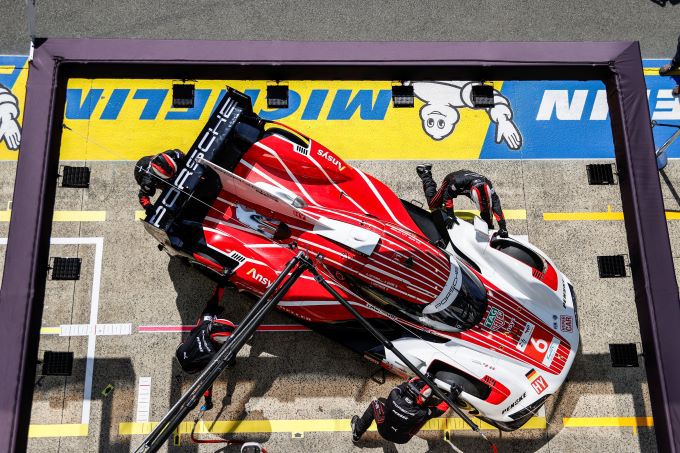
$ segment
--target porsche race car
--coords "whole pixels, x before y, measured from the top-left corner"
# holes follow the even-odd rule
[[[241,291],[260,297],[295,254],[302,250],[319,261],[319,270],[333,288],[419,368],[435,377],[437,385],[448,391],[452,382],[464,388],[458,401],[461,408],[503,430],[511,431],[525,424],[563,383],[574,360],[579,341],[575,291],[571,283],[547,256],[528,242],[517,237],[499,238],[477,218],[472,223],[460,220],[447,229],[442,211],[430,212],[399,198],[384,183],[352,166],[318,142],[282,124],[265,121],[253,113],[249,97],[230,89],[212,114],[171,183],[164,190],[145,219],[145,226],[165,251],[203,270],[217,281],[227,280]],[[409,368],[365,331],[351,314],[325,291],[311,275],[302,274],[276,308],[358,352],[392,372],[407,376]]]

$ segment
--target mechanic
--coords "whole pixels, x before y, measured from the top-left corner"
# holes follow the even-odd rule
[[[480,211],[480,216],[487,224],[489,229],[493,229],[492,212],[497,221],[499,228],[498,232],[499,236],[504,238],[508,236],[507,228],[499,197],[494,190],[491,181],[483,175],[467,170],[461,170],[450,173],[446,176],[438,190],[432,175],[432,164],[424,164],[416,167],[416,171],[422,182],[425,195],[431,210],[438,209],[444,205],[447,216],[446,227],[450,228],[454,222],[457,222],[453,208],[453,199],[460,195],[464,195],[470,198]]]
[[[202,313],[196,325],[191,331],[189,335],[178,347],[175,355],[182,369],[189,374],[197,373],[204,369],[212,359],[226,339],[235,330],[235,325],[228,320],[216,317],[224,310],[219,304],[224,292],[224,285],[218,285]],[[209,410],[213,407],[212,400],[212,386],[204,393],[205,403],[200,410],[204,411]],[[228,366],[233,366],[233,359]]]
[[[158,187],[174,177],[180,164],[184,161],[185,156],[180,150],[174,149],[165,151],[154,156],[146,156],[139,159],[135,166],[134,175],[136,181],[140,187],[138,195],[140,203],[148,215],[153,206],[150,199],[155,193]]]
[[[407,443],[421,428],[428,420],[442,415],[450,408],[445,401],[439,401],[432,396],[432,390],[424,381],[416,377],[392,389],[385,403],[375,398],[370,404],[361,417],[356,415],[351,418],[352,442],[357,443],[375,419],[378,433],[386,440],[399,444]],[[455,400],[460,394],[463,389],[454,383],[451,388],[450,397]]]
[[[674,56],[670,63],[663,66],[659,69],[659,74],[662,76],[668,76],[673,71],[680,68],[680,36],[679,36],[675,55]],[[672,91],[672,95],[676,96],[680,95],[680,85],[676,85]]]

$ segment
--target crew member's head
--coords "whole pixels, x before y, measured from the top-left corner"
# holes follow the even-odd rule
[[[177,162],[171,157],[165,153],[160,153],[153,158],[150,165],[150,170],[152,174],[164,180],[167,180],[171,178],[176,174],[177,170]]]
[[[412,379],[408,382],[407,389],[407,393],[413,400],[417,405],[422,406],[427,405],[432,395],[432,389],[423,381],[416,377]]]

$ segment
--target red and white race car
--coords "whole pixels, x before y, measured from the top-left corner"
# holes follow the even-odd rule
[[[263,121],[253,113],[249,98],[230,89],[200,134],[172,183],[164,190],[144,224],[170,254],[179,256],[218,279],[226,279],[240,290],[260,296],[299,250],[306,250],[311,257],[324,256],[318,268],[330,284],[422,371],[430,373],[445,390],[453,381],[463,387],[459,404],[475,415],[505,431],[522,426],[562,384],[574,360],[579,341],[575,294],[572,284],[540,250],[519,238],[501,238],[489,233],[482,221],[460,221],[447,230],[441,212],[429,212],[398,198],[384,183],[353,167],[319,143],[285,126]],[[292,286],[277,308],[361,353],[390,371],[407,375],[408,368],[393,354],[384,348],[356,322],[355,318],[307,273]]]

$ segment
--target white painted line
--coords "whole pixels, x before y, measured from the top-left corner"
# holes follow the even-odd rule
[[[95,335],[103,336],[130,335],[132,331],[131,323],[125,323],[123,324],[96,324],[95,329]],[[61,325],[59,336],[86,336],[91,334],[91,324],[72,324],[70,325]]]
[[[137,397],[137,405],[136,422],[149,422],[151,393],[151,377],[140,377],[139,379]]]
[[[91,327],[87,324],[76,324],[74,325],[60,325],[60,331],[59,336],[86,336],[90,334],[89,327]]]
[[[98,335],[110,336],[125,335],[130,335],[132,331],[131,323],[124,323],[120,324],[96,324],[95,334]]]
[[[81,424],[88,424],[90,416],[93,374],[96,340],[96,336],[94,333],[94,327],[97,323],[99,298],[99,294],[101,279],[103,252],[103,237],[96,238],[73,238],[76,239],[88,239],[96,245],[92,289],[92,296],[89,325],[92,326],[91,333],[88,337],[84,390],[83,405],[81,420]]]
[[[98,309],[102,267],[103,251],[103,237],[73,237],[71,238],[51,238],[50,243],[54,245],[95,245],[95,255],[91,298],[90,317],[88,327],[88,337],[85,375],[81,424],[89,424],[90,413],[91,409],[91,400],[94,362],[96,341],[95,328],[97,323]],[[6,245],[8,240],[7,238],[0,238],[0,245]]]

